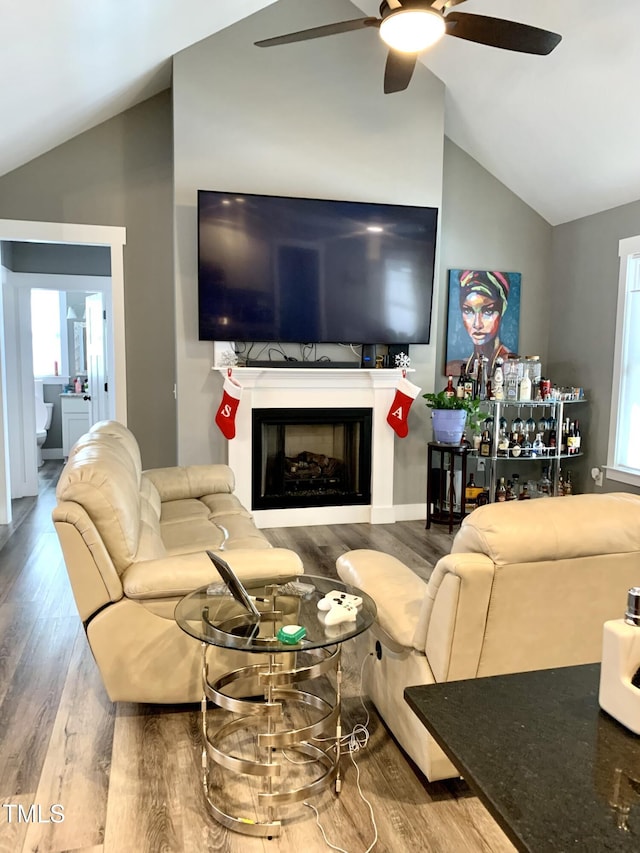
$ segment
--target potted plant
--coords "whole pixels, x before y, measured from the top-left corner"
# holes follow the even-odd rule
[[[427,393],[422,395],[428,407],[432,409],[433,430],[435,440],[440,443],[454,445],[460,445],[466,424],[473,433],[479,429],[483,413],[480,409],[480,401],[472,398],[461,398],[454,396],[449,396],[443,391],[435,393]]]

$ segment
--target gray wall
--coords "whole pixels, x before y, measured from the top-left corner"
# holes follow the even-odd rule
[[[145,467],[172,464],[176,457],[176,424],[173,385],[175,381],[173,281],[171,101],[169,92],[163,92],[0,178],[0,218],[126,226],[127,232],[124,261],[128,404],[128,423],[140,442]]]
[[[283,32],[334,20],[359,17],[362,13],[345,0],[285,0],[182,52],[174,60],[174,128],[176,227],[176,294],[179,450],[180,463],[227,460],[226,442],[213,422],[221,391],[221,376],[212,373],[213,346],[197,340],[196,200],[198,188],[365,201],[380,201],[441,206],[444,87],[425,67],[418,67],[410,89],[399,96],[386,96],[381,92],[386,50],[366,33],[352,34],[347,52],[338,40],[325,39],[273,50],[258,50],[252,43],[266,34]],[[395,498],[398,503],[424,502],[426,411],[416,404],[409,415],[410,437],[396,442],[399,457],[395,479]],[[412,347],[412,380],[427,390],[433,387],[439,328],[434,324],[433,344]]]
[[[607,458],[615,337],[617,298],[619,270],[618,243],[620,239],[640,234],[640,201],[554,227],[552,242],[551,290],[552,298],[548,313],[550,339],[549,352],[552,374],[559,384],[578,384],[585,387],[589,400],[581,426],[585,456],[577,467],[580,475],[580,491],[596,491],[589,474],[591,467],[605,465]],[[605,478],[603,491],[639,491],[631,487]]]
[[[15,272],[69,275],[86,275],[111,276],[110,248],[102,246],[87,246],[22,242],[2,242],[2,257],[8,261],[4,265]]]

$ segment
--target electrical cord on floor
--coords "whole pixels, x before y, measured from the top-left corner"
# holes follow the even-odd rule
[[[360,782],[360,769],[354,758],[354,754],[367,747],[370,736],[368,728],[370,719],[369,712],[362,698],[362,689],[364,665],[369,658],[373,657],[373,653],[369,653],[363,659],[360,672],[360,684],[359,699],[367,717],[363,724],[356,724],[350,733],[333,738],[314,738],[314,740],[333,740],[348,752],[352,763],[356,770],[356,783],[359,795],[363,801],[368,807],[374,832],[374,837],[372,842],[364,853],[370,853],[377,843],[378,839],[378,831],[372,805],[363,793]],[[316,817],[316,822],[321,832],[326,845],[339,853],[348,853],[345,849],[335,845],[328,840],[325,830],[320,821],[318,809],[311,803],[304,801],[303,805],[312,809]]]

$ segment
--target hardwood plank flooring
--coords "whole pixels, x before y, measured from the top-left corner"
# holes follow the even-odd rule
[[[13,523],[0,529],[0,853],[192,853],[209,850],[225,853],[320,853],[327,849],[313,811],[301,803],[288,807],[289,819],[279,837],[269,840],[244,836],[224,829],[209,816],[202,792],[199,707],[112,704],[106,696],[77,614],[50,516],[60,465],[48,461],[42,470],[40,497],[15,502]],[[368,709],[370,738],[367,748],[355,754],[363,795],[371,802],[379,832],[375,853],[404,853],[407,849],[435,853],[512,853],[514,848],[462,780],[428,784],[401,751],[370,703],[359,700],[361,661],[356,661],[352,642],[343,649],[343,731],[364,721]],[[426,579],[439,556],[449,552],[452,538],[442,526],[426,532],[421,521],[382,525],[357,524],[266,530],[272,544],[294,549],[301,555],[307,571],[336,578],[335,560],[345,550],[370,547],[392,553]],[[313,800],[329,840],[350,853],[366,852],[374,837],[370,813],[357,788],[357,772],[348,755],[342,759],[343,785],[340,797],[328,790]],[[64,808],[64,822],[49,822],[50,807],[59,802]],[[24,818],[33,804],[40,807],[40,820],[18,820],[18,805]]]

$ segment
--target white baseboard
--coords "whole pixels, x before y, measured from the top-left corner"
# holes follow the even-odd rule
[[[417,503],[415,504],[410,504],[396,505],[394,508],[396,521],[418,520],[425,520],[426,524],[426,503]]]

